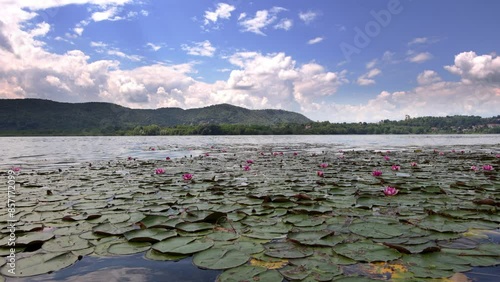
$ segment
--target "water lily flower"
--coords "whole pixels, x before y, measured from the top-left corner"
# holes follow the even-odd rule
[[[166,158],[167,162],[169,160],[171,160],[171,158],[167,156]]]
[[[496,158],[500,158],[500,154],[498,154],[497,153]]]
[[[253,164],[254,162],[254,161],[250,159],[246,161],[248,165],[249,164]]]
[[[165,172],[166,171],[162,168],[158,168],[155,170],[155,174],[164,174]]]
[[[193,175],[188,173],[184,174],[182,175],[184,176],[182,176],[184,180],[191,180],[193,177]]]
[[[384,159],[387,161],[390,160],[390,157],[386,155],[385,157],[384,155]]]
[[[296,152],[294,152],[293,155],[296,156],[299,154]],[[498,156],[500,156],[499,154]]]
[[[19,172],[21,169],[21,167],[12,167],[12,169],[11,170],[15,172]]]
[[[228,151],[224,149],[221,150],[222,153],[226,153]]]
[[[493,166],[489,165],[483,165],[482,169],[486,171],[490,171],[493,170]]]
[[[277,156],[278,154],[279,153],[275,152],[274,151],[273,156]]]
[[[250,166],[246,165],[242,168],[246,171],[248,171],[252,168]]]
[[[383,191],[386,196],[393,196],[397,194],[398,194],[399,190],[394,187],[387,186]]]
[[[156,149],[153,147],[150,148],[151,151],[155,151]]]
[[[373,176],[377,177],[382,175],[382,171],[376,170],[375,169],[372,173],[372,177]]]
[[[204,155],[208,157],[209,155],[209,153],[205,153]]]
[[[340,159],[344,159],[346,157],[343,155],[339,155],[338,158]]]
[[[400,170],[400,166],[398,165],[392,165],[391,169],[394,171],[399,171]]]
[[[279,152],[280,156],[281,155],[285,154],[283,152]]]
[[[329,166],[328,163],[321,163],[320,166],[322,168],[327,168]]]
[[[132,157],[130,155],[127,159],[129,160],[127,161],[131,161],[132,159]]]
[[[324,172],[322,171],[317,171],[317,176],[322,177],[324,177]]]
[[[439,155],[442,156],[444,155],[444,152],[439,152]]]
[[[471,166],[471,168],[470,169],[474,171],[477,171],[479,169],[475,166]]]
[[[411,167],[416,167],[419,165],[415,162],[412,162],[410,163]]]
[[[391,154],[389,153],[392,151],[388,150],[386,152],[387,154]]]
[[[452,149],[451,152],[454,153],[457,151],[454,149]]]

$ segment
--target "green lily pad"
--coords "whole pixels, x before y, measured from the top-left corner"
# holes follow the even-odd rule
[[[218,277],[216,281],[219,282],[235,282],[258,281],[274,281],[278,282],[283,280],[283,276],[276,270],[269,270],[265,268],[261,267],[257,267],[248,265],[243,265],[238,267],[237,267],[226,270],[220,275]]]
[[[170,238],[155,244],[151,247],[155,250],[162,253],[179,254],[183,255],[196,253],[207,249],[213,246],[214,242],[211,240],[206,239],[202,240],[195,240],[198,238],[186,237],[173,237],[175,238]]]
[[[8,264],[3,266],[0,271],[3,275],[11,277],[24,277],[37,275],[51,272],[59,270],[69,266],[76,262],[78,260],[78,256],[75,255],[70,252],[63,252],[61,253],[38,253],[33,255],[29,257],[18,259],[16,263],[15,275],[12,275],[9,271],[10,268]]]
[[[60,237],[47,241],[42,245],[42,249],[48,252],[59,252],[72,251],[84,249],[91,247],[88,241],[81,238],[77,235],[72,235],[68,236],[64,236]]]
[[[160,228],[149,228],[151,229],[146,229],[134,230],[124,233],[125,238],[130,242],[150,242],[155,243],[159,241],[165,240],[165,239],[177,236],[177,233],[173,230],[168,230]]]
[[[370,238],[391,238],[400,236],[406,231],[399,226],[395,225],[389,225],[381,223],[371,222],[363,222],[361,223],[356,223],[349,226],[349,230],[354,233],[363,236]]]
[[[154,249],[150,249],[145,253],[145,258],[156,261],[178,261],[186,258],[190,256],[188,255],[172,254],[166,253],[162,253],[154,250]]]
[[[120,243],[111,245],[108,249],[108,252],[112,254],[122,255],[126,255],[131,254],[143,252],[149,250],[151,247],[151,243],[147,242],[128,242],[124,243]]]
[[[360,241],[352,243],[344,244],[340,244],[333,247],[334,251],[339,254],[358,261],[373,262],[381,261],[383,262],[398,259],[402,255],[397,251],[382,245],[366,241]]]
[[[51,239],[55,237],[56,236],[52,233],[46,232],[30,232],[18,236],[15,241],[16,245],[17,246],[21,246],[33,244],[42,243]],[[0,246],[5,247],[9,247],[9,237],[4,237],[0,242]]]
[[[93,227],[93,232],[100,235],[109,235],[107,236],[114,235],[121,235],[127,232],[131,231],[135,229],[131,224],[127,223],[120,223],[116,224],[108,223],[104,223],[100,225],[99,225],[94,228]]]
[[[271,257],[282,258],[302,258],[310,256],[314,253],[313,250],[306,248],[308,247],[303,247],[296,244],[285,242],[275,242],[277,243],[272,242],[265,245],[264,246],[266,250],[265,254]]]
[[[249,255],[239,251],[230,249],[211,248],[211,249],[206,250],[198,253],[193,256],[193,264],[203,269],[215,269],[220,270],[233,268],[244,264],[250,259]]]
[[[183,231],[188,232],[196,232],[205,230],[209,230],[214,228],[214,225],[210,223],[202,222],[193,223],[187,222],[183,222],[178,224],[174,227],[176,228]]]

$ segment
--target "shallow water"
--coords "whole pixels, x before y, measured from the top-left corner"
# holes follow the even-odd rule
[[[237,147],[249,149],[265,146],[285,151],[287,147],[309,147],[313,150],[320,150],[327,147],[331,149],[346,150],[399,150],[430,146],[438,148],[445,146],[458,150],[466,149],[471,145],[487,145],[491,149],[500,149],[500,135],[495,135],[301,135],[275,136],[271,135],[261,136],[118,136],[108,137],[104,136],[90,137],[0,137],[0,148],[3,148],[3,152],[0,156],[0,166],[27,165],[48,166],[52,167],[73,165],[77,163],[131,157],[143,159],[163,159],[167,156],[173,158],[199,154],[213,146],[222,147]],[[149,148],[155,148],[154,152]]]

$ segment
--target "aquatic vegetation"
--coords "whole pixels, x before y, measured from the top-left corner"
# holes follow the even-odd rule
[[[171,160],[171,158],[167,156],[166,159],[167,161]]]
[[[485,171],[489,171],[493,170],[493,166],[491,165],[483,165],[482,169]]]
[[[398,194],[399,190],[394,187],[387,186],[383,191],[386,196],[393,196],[397,194]]]
[[[244,165],[246,166],[243,166],[243,170],[246,171],[250,171],[251,169],[252,168],[248,165]]]
[[[473,171],[477,171],[478,170],[477,166],[473,166],[475,165],[471,166],[470,170],[471,169]]]
[[[419,165],[415,162],[411,162],[410,165],[412,167],[416,167]]]
[[[391,160],[390,159],[390,157],[386,155],[385,154],[384,159],[387,161]]]
[[[457,273],[465,273],[477,266],[496,266],[500,264],[500,245],[487,237],[492,234],[497,237],[500,218],[497,214],[500,183],[495,155],[481,148],[470,147],[465,154],[447,154],[447,158],[438,158],[430,148],[391,152],[391,157],[401,164],[410,164],[416,160],[422,164],[408,173],[399,172],[387,173],[374,169],[391,165],[381,159],[380,151],[350,151],[345,153],[349,161],[339,160],[337,148],[323,149],[316,156],[317,146],[290,147],[287,152],[300,151],[304,157],[294,157],[292,153],[276,158],[270,153],[258,155],[258,167],[246,162],[262,152],[272,152],[270,147],[246,148],[231,148],[230,154],[215,154],[209,158],[173,158],[168,162],[156,160],[93,162],[92,168],[85,164],[66,169],[70,173],[62,174],[53,169],[39,169],[15,176],[22,192],[15,201],[19,219],[16,227],[19,276],[29,276],[58,271],[75,263],[83,256],[103,257],[142,253],[146,259],[165,261],[192,259],[193,267],[221,270],[218,281],[302,281],[362,281],[372,279],[411,281],[448,278]],[[8,234],[2,233],[0,237],[0,253],[8,255]],[[160,178],[150,173],[160,166],[166,171]],[[486,173],[466,173],[472,164]],[[317,167],[321,163],[328,163],[328,175]],[[0,269],[2,275],[11,276],[4,264]],[[243,171],[245,166],[255,169],[250,174]],[[492,170],[484,170],[485,162],[492,166]],[[126,170],[128,174],[116,173]],[[205,148],[191,148],[201,151]]]
[[[155,170],[155,174],[158,174],[156,175],[161,174],[165,174],[166,170],[165,172],[165,169],[162,168],[158,168]]]
[[[327,168],[329,166],[328,163],[321,163],[319,166],[322,168]]]
[[[401,167],[398,165],[392,165],[391,168],[391,170],[395,171],[399,171]]]
[[[249,159],[245,161],[247,162],[245,163],[249,164],[253,164],[255,162],[253,160]]]
[[[10,169],[15,172],[20,172],[21,171],[21,167],[15,166]]]

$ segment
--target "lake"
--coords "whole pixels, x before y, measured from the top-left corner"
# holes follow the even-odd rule
[[[190,199],[194,195],[202,195],[199,200],[203,202],[206,196],[224,207],[232,194],[217,196],[206,191],[206,185],[213,186],[213,173],[221,177],[218,184],[241,192],[237,201],[245,198],[251,190],[245,190],[247,185],[268,193],[273,185],[282,193],[285,186],[293,196],[297,191],[314,195],[320,202],[325,197],[333,201],[333,211],[343,222],[332,221],[328,223],[329,228],[339,228],[336,232],[345,227],[344,219],[350,219],[350,208],[357,204],[355,211],[364,217],[378,218],[379,212],[393,215],[371,174],[372,168],[381,168],[386,176],[385,181],[399,185],[403,192],[392,202],[408,210],[401,215],[411,219],[415,212],[425,219],[425,210],[442,204],[459,209],[474,197],[496,197],[498,159],[493,159],[500,151],[500,135],[320,135],[310,136],[180,136],[66,137],[0,137],[0,147],[4,148],[0,161],[1,167],[22,166],[20,180],[33,185],[20,189],[19,202],[25,202],[25,210],[43,211],[53,217],[55,234],[61,238],[81,231],[70,223],[59,223],[60,216],[51,214],[51,206],[63,215],[88,210],[94,203],[104,203],[102,208],[104,216],[119,223],[123,214],[129,214],[128,208],[148,214],[166,213],[156,208],[170,205],[168,212],[179,213],[181,205],[166,201],[175,194],[187,205],[199,203]],[[139,254],[100,257],[85,255],[73,265],[49,274],[17,279],[7,278],[8,281],[121,281],[125,277],[131,281],[160,281],[168,277],[172,281],[214,281],[222,270],[203,270],[193,265],[191,257],[175,262],[146,259],[144,253]],[[479,281],[489,281],[488,277],[495,279],[499,276],[499,267],[475,267],[466,275]],[[485,159],[496,166],[490,174],[471,174],[469,167]],[[391,162],[384,163],[381,156],[390,151],[391,158],[400,161],[405,173],[392,175]],[[186,185],[178,178],[185,170],[194,172],[201,182]],[[331,166],[324,169],[327,176],[324,183],[318,182],[316,174],[317,166],[326,159]],[[498,229],[474,244],[499,244]],[[384,202],[356,202],[351,185],[359,185],[360,199],[379,199]],[[256,161],[250,172],[242,171],[241,163],[250,157]],[[408,166],[418,153],[423,165],[415,170]],[[169,172],[163,178],[151,172],[161,165]],[[450,187],[451,195],[443,195],[435,186]],[[296,223],[299,228],[313,228],[308,220]],[[419,195],[423,184],[430,197]],[[484,189],[471,193],[478,182]],[[284,152],[284,156],[273,157],[271,152]],[[325,213],[320,204],[314,213]],[[395,221],[392,226],[406,227],[401,222]],[[268,234],[258,234],[258,226],[251,232],[257,232],[256,238]],[[442,158],[433,149],[447,153]],[[39,220],[28,214],[24,214],[23,218]],[[481,218],[489,219],[485,208]],[[197,157],[207,152],[211,153],[209,157]],[[129,156],[141,161],[126,161]],[[298,158],[294,158],[292,152],[300,152]],[[165,162],[167,156],[176,161]],[[106,211],[108,201],[113,208]],[[373,214],[365,212],[373,206]],[[487,261],[480,261],[486,266],[492,265]],[[90,169],[88,162],[97,163]],[[254,199],[245,204],[255,205]],[[346,266],[343,270],[347,273],[351,269]],[[323,187],[330,187],[326,195]],[[365,229],[364,222],[356,222]],[[424,147],[424,152],[413,151]],[[51,196],[46,193],[46,189],[51,189]],[[60,199],[51,200],[52,194]],[[303,209],[309,209],[311,205],[304,205]],[[477,220],[478,213],[470,217]],[[74,226],[66,230],[65,224]],[[64,172],[58,173],[57,168],[62,168]],[[94,227],[101,223],[91,222]],[[248,212],[251,219],[253,211]],[[350,200],[354,204],[346,205]],[[489,221],[488,228],[493,229]]]
[[[432,146],[437,148],[451,146],[458,150],[464,149],[471,145],[487,145],[492,149],[500,147],[500,135],[293,135],[271,136],[157,136],[69,137],[0,137],[0,148],[4,148],[0,160],[0,165],[27,165],[31,167],[44,166],[65,166],[85,162],[130,157],[145,159],[164,159],[167,154],[172,158],[198,154],[214,145],[246,148],[271,147],[283,149],[299,146],[319,150],[325,148],[343,150],[360,150],[364,149],[379,150],[404,150],[424,146]],[[155,147],[154,151],[148,149]]]

